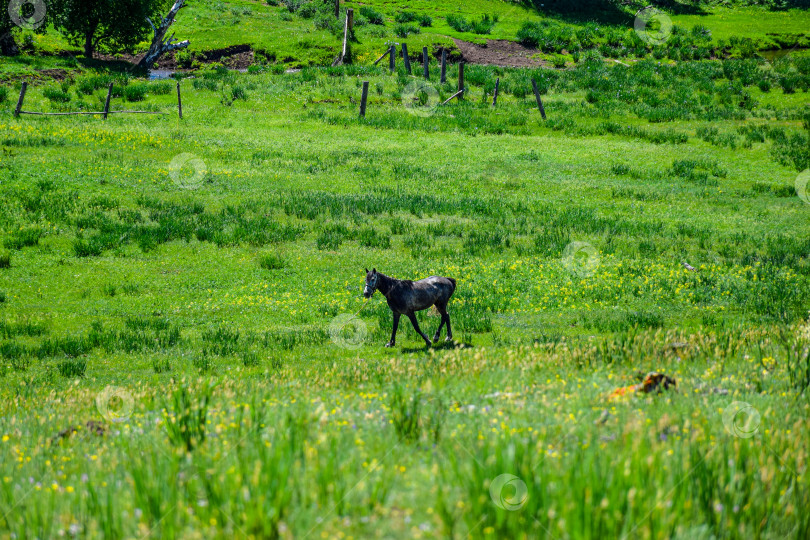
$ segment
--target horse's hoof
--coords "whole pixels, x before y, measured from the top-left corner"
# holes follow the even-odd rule
[[[393,347],[395,343],[389,342],[384,345],[387,348]]]
[[[433,343],[437,343],[439,339],[439,336],[437,335],[435,336],[434,336],[432,341]]]
[[[449,337],[446,337],[445,342],[453,342],[453,338],[451,336],[447,336]]]

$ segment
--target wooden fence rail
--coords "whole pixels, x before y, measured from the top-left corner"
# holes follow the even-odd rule
[[[15,118],[21,115],[53,116],[92,115],[100,115],[106,120],[110,114],[146,114],[165,115],[169,113],[158,111],[122,110],[110,110],[110,105],[113,92],[113,83],[109,84],[107,94],[103,111],[82,111],[60,112],[49,112],[27,111],[22,110],[28,86],[26,81],[21,84],[21,89],[17,104],[13,114]],[[180,119],[182,119],[182,106],[180,90],[180,82],[177,83],[178,113]]]

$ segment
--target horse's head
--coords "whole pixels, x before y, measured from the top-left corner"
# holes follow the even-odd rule
[[[375,267],[372,271],[366,270],[366,277],[364,290],[363,294],[365,298],[369,298],[373,295],[377,288],[378,275]]]

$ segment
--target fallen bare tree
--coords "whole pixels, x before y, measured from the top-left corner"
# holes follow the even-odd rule
[[[156,62],[161,55],[174,50],[186,48],[190,45],[188,40],[176,43],[173,43],[174,39],[174,33],[164,40],[164,38],[170,26],[174,23],[174,19],[177,13],[185,5],[185,0],[176,0],[174,4],[168,13],[162,20],[157,28],[148,17],[147,20],[152,27],[154,32],[154,36],[150,48],[138,64],[138,66],[148,69]]]

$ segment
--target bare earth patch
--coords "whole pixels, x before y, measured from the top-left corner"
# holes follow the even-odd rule
[[[533,55],[538,54],[539,50],[526,47],[518,43],[505,40],[488,40],[484,46],[460,40],[454,39],[455,44],[461,52],[464,61],[469,63],[513,67],[529,67],[548,66],[548,62],[532,58]]]

